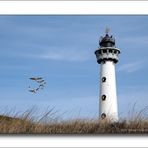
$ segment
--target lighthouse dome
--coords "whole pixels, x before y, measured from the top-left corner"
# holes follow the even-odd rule
[[[101,37],[99,43],[100,46],[103,47],[114,47],[115,45],[115,38],[111,35],[110,37],[107,33],[105,36],[106,37]]]

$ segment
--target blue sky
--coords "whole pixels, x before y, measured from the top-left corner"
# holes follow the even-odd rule
[[[73,118],[77,117],[86,118],[98,117],[99,106],[99,102],[98,98],[99,94],[99,66],[96,61],[94,52],[98,47],[99,37],[104,34],[105,27],[108,26],[111,28],[111,33],[116,39],[116,45],[121,51],[119,61],[116,66],[118,100],[120,118],[121,117],[125,117],[135,104],[136,102],[136,111],[143,109],[144,107],[148,105],[148,71],[147,67],[148,63],[148,16],[76,16],[5,16],[0,15],[0,83],[1,81],[0,90],[0,113],[7,112],[12,109],[18,112],[22,112],[35,105],[41,112],[47,108],[54,108],[57,114],[64,113],[66,118]],[[34,76],[41,76],[46,80],[47,84],[44,90],[42,90],[35,94],[28,92],[28,86],[34,84],[28,79]]]

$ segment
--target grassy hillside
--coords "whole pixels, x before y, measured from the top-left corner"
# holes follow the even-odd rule
[[[135,134],[148,133],[148,120],[143,119],[139,118],[135,118],[127,121],[121,121],[117,123],[110,123],[110,122],[106,120],[102,121],[96,120],[82,120],[80,119],[68,121],[49,122],[51,121],[45,122],[45,117],[44,117],[40,118],[43,119],[44,118],[44,122],[43,120],[33,121],[31,117],[27,114],[26,116],[20,118],[5,116],[0,116],[0,133],[3,134]]]

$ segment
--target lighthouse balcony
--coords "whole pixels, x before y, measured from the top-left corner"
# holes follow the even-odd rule
[[[118,48],[108,48],[110,47],[106,48],[102,47],[104,48],[101,48],[95,51],[95,52],[97,59],[97,60],[99,64],[103,61],[113,61],[115,63],[119,62],[118,61],[118,56],[120,52]]]

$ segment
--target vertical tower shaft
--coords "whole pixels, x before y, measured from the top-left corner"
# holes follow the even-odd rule
[[[118,114],[117,99],[116,84],[115,65],[118,61],[118,56],[120,52],[120,50],[119,49],[115,47],[115,38],[114,40],[113,36],[109,36],[107,33],[105,37],[101,37],[99,44],[100,46],[95,52],[97,59],[98,64],[100,64],[100,86],[99,105],[99,116],[101,119],[105,119],[106,118],[114,122],[114,121],[118,121]]]
[[[99,96],[100,103],[99,103],[100,105],[99,110],[100,108],[99,117],[102,118],[103,118],[103,115],[106,116],[110,117],[111,121],[112,119],[117,121],[118,120],[118,116],[117,101],[116,84],[115,70],[115,66],[114,62],[110,61],[106,61],[105,63],[101,63],[100,70],[100,98]]]

